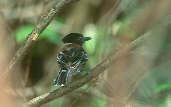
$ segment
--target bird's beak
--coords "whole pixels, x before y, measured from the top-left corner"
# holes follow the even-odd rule
[[[91,39],[91,37],[84,37],[84,41],[92,40]]]

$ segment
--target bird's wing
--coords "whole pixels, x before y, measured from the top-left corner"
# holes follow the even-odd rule
[[[79,66],[80,64],[83,65],[87,62],[88,59],[87,54],[83,49],[77,49],[75,52],[74,56],[73,57],[73,65],[75,66]]]
[[[57,62],[60,64],[58,65],[65,66],[67,64],[69,59],[67,57],[66,53],[63,51],[59,52],[59,54],[57,56]]]

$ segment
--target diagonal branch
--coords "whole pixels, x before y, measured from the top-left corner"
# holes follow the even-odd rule
[[[57,98],[61,97],[65,95],[82,86],[93,79],[94,78],[95,78],[101,73],[109,67],[110,67],[112,62],[115,61],[116,61],[116,59],[120,57],[130,50],[134,48],[143,41],[146,37],[147,36],[144,36],[140,37],[129,44],[130,45],[125,46],[122,50],[116,51],[118,52],[111,54],[113,55],[110,55],[104,60],[99,64],[91,70],[91,74],[89,77],[88,75],[83,78],[80,80],[78,80],[73,83],[67,87],[61,87],[57,89],[53,90],[42,95],[35,98],[34,98],[24,105],[24,107],[30,106],[31,107],[38,106],[49,102]]]
[[[82,86],[95,78],[100,74],[104,72],[105,70],[111,66],[112,66],[112,63],[125,54],[127,54],[137,46],[145,41],[145,39],[148,39],[150,35],[144,35],[139,37],[135,40],[130,43],[130,44],[125,46],[119,50],[117,52],[110,55],[104,60],[99,64],[91,70],[91,74],[89,77],[88,75],[83,78],[72,83],[67,87],[61,87],[59,88],[46,93],[35,98],[34,98],[25,104],[24,107],[30,106],[32,107],[41,105],[49,102],[65,95],[71,92],[76,89],[80,88]],[[163,23],[163,19],[157,23],[155,25],[150,31],[157,31],[162,28],[163,29],[164,29],[171,23],[170,18],[170,16],[164,18],[164,22]],[[140,77],[136,79],[132,82],[136,82],[132,84],[135,85],[133,91],[130,92],[127,98],[127,100],[135,89],[136,88],[136,84],[140,81],[141,81],[141,77]]]
[[[0,75],[5,76],[7,76],[4,74],[6,74],[14,69],[16,66],[21,60],[26,53],[29,49],[35,42],[38,38],[40,34],[48,25],[59,10],[60,9],[66,5],[67,4],[71,2],[77,1],[79,0],[58,0],[60,1],[53,5],[53,6],[47,13],[41,16],[39,21],[38,23],[33,30],[28,36],[27,40],[25,42],[19,49],[15,54],[11,61],[10,62],[8,67],[6,71],[7,72],[3,72],[5,73]]]

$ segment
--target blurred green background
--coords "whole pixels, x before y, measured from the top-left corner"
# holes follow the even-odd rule
[[[21,62],[20,67],[13,75],[12,80],[17,81],[13,86],[16,90],[23,89],[19,92],[23,98],[24,96],[24,101],[28,101],[28,100],[53,89],[59,88],[52,85],[54,79],[55,79],[59,69],[57,65],[56,58],[57,54],[63,46],[61,39],[67,34],[74,32],[79,32],[86,36],[94,38],[84,44],[84,49],[87,51],[89,59],[84,69],[90,69],[94,67],[109,55],[121,49],[132,41],[137,39],[139,36],[149,35],[149,39],[145,39],[149,42],[143,42],[134,49],[130,51],[133,52],[126,57],[119,59],[119,64],[115,63],[112,63],[114,68],[111,67],[105,71],[110,73],[103,73],[92,81],[84,86],[67,95],[41,106],[44,107],[119,107],[114,100],[120,95],[120,89],[127,92],[134,90],[125,107],[171,107],[171,39],[170,35],[171,23],[171,2],[168,0],[95,0],[81,0],[78,2],[66,5],[63,9],[59,10],[59,12],[45,30],[41,34],[38,40],[24,58]],[[15,45],[15,49],[12,54],[22,45],[35,26],[40,16],[52,6],[56,0],[0,0],[1,8],[1,12],[8,26],[9,32],[10,33],[9,37],[12,38]],[[136,77],[137,73],[145,69],[145,73],[139,76],[144,75],[143,79],[138,83],[135,90],[124,84],[124,88],[123,90],[118,85],[121,81],[114,81],[113,78],[125,78],[119,76],[123,75],[115,73],[117,66],[120,72],[130,72],[126,75],[128,79]],[[126,63],[130,66],[119,66]],[[124,81],[125,84],[129,81]],[[17,77],[21,78],[19,81]],[[147,58],[149,60],[143,60]],[[82,75],[87,75],[83,73]],[[74,78],[79,78],[79,76]]]

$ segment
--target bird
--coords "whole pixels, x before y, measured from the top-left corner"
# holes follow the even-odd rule
[[[86,52],[82,47],[85,42],[92,39],[90,38],[92,37],[86,37],[82,35],[84,34],[78,33],[71,33],[67,35],[62,39],[64,46],[62,50],[57,54],[57,61],[60,69],[56,78],[54,81],[53,85],[56,86],[65,86],[69,84],[70,83],[70,79],[72,75],[72,74],[84,71],[82,69],[82,68],[86,63],[88,61],[88,57]]]

